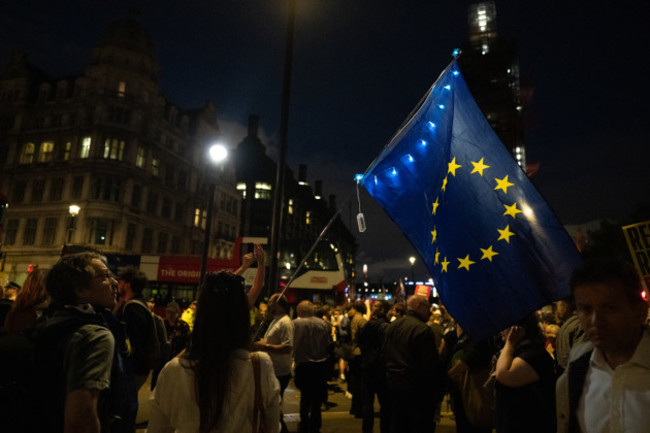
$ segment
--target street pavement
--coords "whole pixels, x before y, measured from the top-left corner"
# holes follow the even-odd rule
[[[338,381],[328,382],[328,401],[330,408],[322,411],[323,424],[320,433],[362,433],[362,420],[349,414],[351,400],[345,396],[346,384]],[[285,391],[283,405],[284,419],[290,432],[297,432],[299,419],[299,407],[300,393],[296,388],[292,380]],[[149,382],[148,380],[139,393],[140,408],[137,421],[142,428],[138,429],[136,433],[145,433],[145,425],[149,415],[149,400],[151,396],[149,389]],[[435,433],[455,433],[456,429],[451,411],[446,400],[442,404],[441,419],[436,428]],[[379,419],[378,415],[379,407],[375,400],[375,419],[373,432],[379,433]]]

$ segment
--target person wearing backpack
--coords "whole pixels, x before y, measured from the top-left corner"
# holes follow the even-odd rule
[[[103,410],[114,406],[111,402],[118,400],[119,396],[110,397],[111,373],[115,356],[115,340],[100,313],[101,309],[112,309],[116,303],[115,279],[98,255],[91,253],[83,253],[78,255],[64,256],[52,267],[46,278],[46,288],[51,298],[51,306],[41,332],[41,337],[36,346],[36,360],[47,358],[34,372],[39,378],[42,413],[33,414],[45,421],[49,427],[40,431],[57,432],[99,432],[111,431],[110,424],[120,415]]]
[[[118,285],[119,303],[114,310],[117,318],[126,324],[127,335],[130,343],[132,366],[135,378],[135,389],[139,390],[146,381],[150,371],[158,366],[161,355],[154,322],[151,312],[146,302],[142,297],[142,292],[148,281],[146,275],[136,268],[129,266],[118,273]]]

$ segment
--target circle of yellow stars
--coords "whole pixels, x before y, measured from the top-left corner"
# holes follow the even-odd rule
[[[442,182],[441,191],[446,191],[446,189],[450,175],[456,177],[456,170],[462,168],[462,165],[458,164],[455,157],[448,164],[448,171]],[[473,167],[469,175],[476,174],[483,177],[485,171],[491,167],[484,162],[484,157],[477,161],[470,161]],[[451,262],[446,255],[441,258],[437,247],[434,258],[434,265],[440,265],[443,273],[447,273]],[[515,185],[509,181],[507,174],[502,179],[494,178],[496,184],[494,191],[502,190],[503,194],[508,194],[508,188]],[[458,263],[457,270],[464,269],[469,272],[472,265],[477,263],[470,258],[470,253],[463,257],[459,257],[455,259]],[[494,250],[494,245],[490,245],[485,248],[480,248],[482,255],[479,260],[487,260],[492,263],[494,257],[500,254]],[[509,244],[511,239],[509,238],[516,235],[510,230],[509,223],[502,229],[497,229],[499,236],[496,241],[504,241]],[[516,219],[517,215],[523,211],[517,207],[516,201],[510,206],[504,204],[505,210],[503,215]],[[432,205],[432,215],[435,216],[440,204],[438,195]],[[438,233],[437,228],[434,226],[431,232],[432,240],[432,244],[437,241]]]

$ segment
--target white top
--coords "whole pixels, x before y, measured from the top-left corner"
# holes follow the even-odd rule
[[[174,358],[164,366],[160,374],[154,392],[147,432],[152,433],[197,433],[200,428],[199,410],[196,400],[194,375],[193,371],[180,365],[188,362],[182,358]],[[255,386],[252,363],[249,352],[244,350],[238,350],[232,353],[234,358],[231,374],[233,379],[229,397],[226,401],[224,411],[225,416],[221,419],[214,431],[221,433],[247,433],[252,431]],[[264,414],[262,420],[266,432],[275,433],[280,432],[280,407],[279,384],[274,374],[271,361],[266,353],[258,352],[260,357],[260,377]]]
[[[288,315],[284,314],[283,315],[274,317],[267,330],[264,337],[265,343],[275,345],[282,344],[288,346],[293,347],[294,333],[294,326]],[[291,374],[292,356],[291,352],[284,354],[280,354],[268,353],[273,363],[275,375],[279,377]]]
[[[628,363],[617,366],[613,371],[606,361],[601,351],[595,348],[592,353],[583,391],[576,413],[582,431],[592,433],[650,433],[650,419],[649,415],[650,407],[650,332],[646,329],[634,354]]]

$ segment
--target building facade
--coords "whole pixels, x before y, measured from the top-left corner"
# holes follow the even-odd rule
[[[134,16],[109,25],[95,49],[88,67],[79,76],[52,78],[28,62],[25,54],[15,53],[0,75],[0,192],[7,197],[8,207],[5,213],[2,272],[6,279],[22,282],[30,265],[51,266],[64,249],[92,249],[104,254],[196,256],[202,254],[209,182],[217,182],[209,257],[229,258],[239,231],[240,195],[235,188],[235,171],[230,163],[220,170],[205,165],[207,148],[219,135],[216,107],[209,103],[198,109],[185,110],[167,100],[158,84],[158,67],[151,37]]]
[[[347,281],[351,281],[355,275],[356,239],[338,215],[334,218],[337,212],[336,197],[330,194],[327,199],[323,194],[322,181],[316,180],[312,189],[307,179],[307,165],[300,165],[297,180],[291,168],[286,167],[283,205],[282,222],[280,229],[280,254],[278,262],[280,270],[294,271],[301,259],[308,251],[330,220],[335,218],[324,238],[326,242],[324,248],[315,250],[309,260],[320,262],[322,268],[329,268],[328,262],[331,258],[329,247],[340,257]],[[277,165],[266,153],[266,147],[259,138],[258,133],[259,118],[255,115],[250,115],[247,137],[237,145],[234,157],[237,180],[237,189],[240,193],[242,202],[241,217],[241,233],[243,237],[270,238]],[[285,277],[292,272],[284,272]],[[281,273],[281,283],[284,275]]]
[[[523,108],[521,97],[517,44],[515,40],[499,35],[497,29],[497,13],[494,1],[488,1],[469,5],[468,13],[469,38],[459,59],[461,71],[475,100],[493,129],[512,154],[522,169],[526,169],[526,158],[522,112]]]

